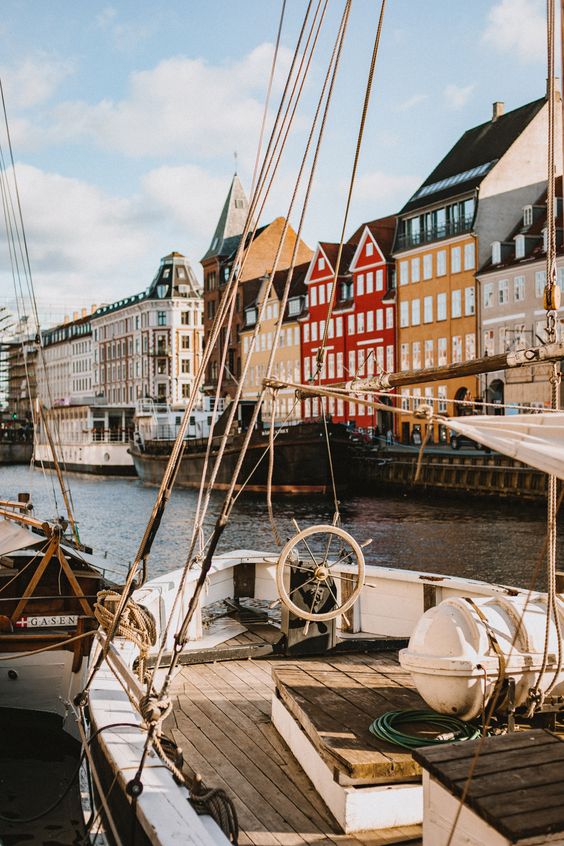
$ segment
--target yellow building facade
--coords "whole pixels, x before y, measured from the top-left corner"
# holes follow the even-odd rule
[[[443,366],[470,360],[477,357],[476,273],[477,239],[470,232],[457,237],[421,246],[398,255],[396,269],[398,312],[398,371],[404,371]],[[410,412],[422,402],[431,403],[436,411],[451,415],[459,413],[465,408],[454,401],[463,399],[472,400],[477,397],[478,385],[476,377],[465,377],[430,383],[422,383],[401,389],[401,408],[407,413],[400,415],[400,437],[403,442],[410,442],[421,423],[413,418]],[[439,439],[439,429],[434,425],[433,440]]]

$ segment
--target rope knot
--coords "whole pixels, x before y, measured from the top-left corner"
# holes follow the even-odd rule
[[[422,403],[414,410],[413,414],[415,418],[430,421],[432,420],[434,414],[434,410],[431,404]]]
[[[154,725],[159,729],[160,725],[172,710],[172,703],[169,697],[164,697],[160,698],[154,694],[148,694],[139,699],[139,710],[144,722],[148,725]]]

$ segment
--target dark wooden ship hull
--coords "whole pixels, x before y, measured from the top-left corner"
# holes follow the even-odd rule
[[[331,472],[325,428],[321,420],[280,427],[275,441],[272,489],[273,493],[296,494],[325,494],[332,490]],[[248,492],[265,492],[268,485],[268,429],[254,431],[237,483],[237,490],[244,486]],[[139,478],[146,484],[160,484],[173,444],[171,440],[150,440],[141,447],[137,444],[131,445],[130,452]],[[333,472],[338,489],[342,489],[349,484],[350,460],[353,448],[349,431],[344,425],[327,422]],[[176,483],[180,488],[199,488],[204,471],[206,440],[187,440]],[[241,433],[230,436],[213,488],[223,490],[230,486],[245,436]],[[220,438],[214,438],[211,466],[213,466],[213,456],[219,448]]]

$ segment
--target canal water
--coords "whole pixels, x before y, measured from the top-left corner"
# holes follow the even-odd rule
[[[392,498],[356,496],[352,493],[341,501],[342,525],[361,543],[372,537],[372,544],[365,549],[367,563],[469,577],[528,587],[544,541],[546,515],[539,505],[520,505],[471,497],[454,500],[429,496],[425,499],[396,496]],[[36,719],[17,718],[11,713],[0,717],[0,818],[29,817],[42,812],[72,779],[80,750],[60,732]],[[121,581],[134,557],[155,500],[156,489],[143,487],[138,480],[99,479],[74,476],[68,479],[82,541],[95,549],[98,560],[111,577]],[[150,578],[183,565],[198,493],[174,490],[150,559]],[[64,846],[83,842],[77,814],[77,789],[57,811],[37,823],[16,825],[0,821],[0,846],[13,846],[49,843]],[[240,548],[274,551],[275,547],[264,497],[240,497],[221,542],[219,551]],[[65,512],[55,478],[24,466],[3,467],[0,497],[14,499],[21,490],[31,492],[35,516],[46,519]],[[333,520],[333,505],[330,498],[274,500],[274,513],[280,535],[284,540],[294,534],[293,517],[301,528]],[[213,493],[205,532],[208,536],[222,503],[222,493]],[[559,540],[559,562],[564,551],[564,538]]]

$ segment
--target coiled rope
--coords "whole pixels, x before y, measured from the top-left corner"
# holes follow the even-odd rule
[[[145,676],[145,666],[150,647],[156,644],[157,636],[156,624],[152,614],[142,606],[130,599],[126,603],[124,610],[120,617],[117,627],[114,632],[115,617],[122,595],[112,589],[98,592],[96,602],[94,606],[94,613],[101,627],[107,635],[111,632],[132,642],[139,648],[138,675],[142,682]]]
[[[375,720],[369,727],[370,732],[378,738],[407,749],[412,749],[424,746],[435,746],[456,741],[477,739],[481,734],[480,729],[473,725],[451,716],[438,714],[429,710],[401,710],[386,712]],[[439,727],[442,733],[433,738],[425,736],[406,733],[399,730],[398,725],[422,723]]]

